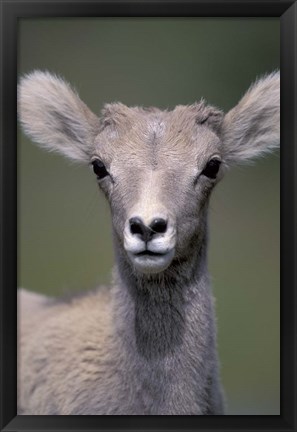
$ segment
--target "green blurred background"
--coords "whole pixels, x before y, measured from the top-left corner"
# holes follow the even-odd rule
[[[93,111],[98,113],[105,102],[120,101],[128,105],[156,106],[169,109],[178,104],[189,104],[203,97],[210,103],[229,111],[256,77],[279,68],[279,20],[267,18],[66,18],[20,19],[19,24],[19,75],[37,69],[48,70],[64,76],[78,91],[81,97]],[[279,155],[273,154],[251,165],[233,168],[215,190],[210,203],[210,265],[218,316],[218,340],[222,378],[225,389],[229,414],[280,414],[280,395],[279,236]],[[87,167],[74,165],[56,155],[46,153],[30,143],[19,130],[18,151],[19,236],[18,285],[34,291],[54,295],[92,288],[101,283],[108,283],[113,260],[109,211],[103,197],[99,196],[95,178]]]

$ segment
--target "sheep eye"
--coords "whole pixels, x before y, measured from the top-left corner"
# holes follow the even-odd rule
[[[206,164],[206,165],[203,171],[202,170],[202,175],[204,175],[209,178],[214,179],[215,179],[219,170],[221,163],[222,162],[218,159],[214,159],[216,158],[212,159]]]
[[[92,162],[93,168],[93,170],[96,175],[98,179],[102,179],[108,175],[109,175],[108,171],[107,171],[105,166],[101,160],[97,159]]]

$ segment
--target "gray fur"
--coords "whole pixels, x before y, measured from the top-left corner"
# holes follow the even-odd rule
[[[111,206],[116,261],[111,288],[100,288],[93,292],[67,301],[54,300],[23,290],[19,293],[20,331],[19,335],[18,412],[22,414],[94,415],[99,414],[134,415],[197,415],[224,414],[224,407],[217,356],[215,315],[207,266],[207,210],[211,190],[222,177],[227,164],[257,156],[279,142],[279,74],[273,74],[256,83],[233,110],[226,115],[202,101],[190,106],[178,106],[172,111],[161,111],[157,109],[130,108],[118,103],[106,105],[100,119],[92,114],[66,82],[48,73],[35,72],[21,80],[18,99],[20,120],[29,136],[51,150],[57,150],[71,158],[89,162],[97,158],[103,161],[111,176],[98,181]],[[141,247],[141,241],[130,233],[127,222],[132,215],[140,215],[145,222],[160,216],[168,219],[168,229],[149,242],[150,247],[163,251],[167,261],[159,268],[157,264],[138,264],[130,250]],[[206,164],[214,155],[223,161],[216,180],[202,175]]]

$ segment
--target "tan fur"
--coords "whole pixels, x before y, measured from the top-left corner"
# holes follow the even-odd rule
[[[226,160],[231,163],[249,160],[278,147],[280,139],[280,77],[279,73],[274,73],[257,81],[244,96],[236,107],[231,110],[225,117],[222,127],[222,140],[226,149]]]
[[[51,150],[56,150],[71,158],[90,163],[98,159],[103,162],[109,174],[98,181],[110,204],[112,218],[116,264],[111,286],[68,300],[55,300],[23,290],[19,292],[18,413],[23,414],[95,415],[99,414],[128,415],[200,415],[224,413],[224,401],[220,384],[214,308],[207,266],[207,210],[211,192],[230,164],[244,161],[268,151],[279,143],[279,75],[275,73],[259,81],[249,90],[236,107],[226,114],[202,101],[190,106],[177,106],[173,111],[161,111],[156,108],[127,107],[120,103],[106,105],[99,120],[62,79],[39,71],[22,78],[18,93],[19,118],[30,137]],[[154,233],[148,241],[131,230],[131,220],[136,217],[148,228],[158,218],[166,222],[166,231]],[[213,177],[205,174],[206,166],[215,159],[222,161],[218,173]]]

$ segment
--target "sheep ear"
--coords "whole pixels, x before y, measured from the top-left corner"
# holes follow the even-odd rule
[[[224,156],[227,163],[233,163],[246,161],[252,159],[272,150],[279,146],[280,138],[280,77],[279,72],[275,72],[259,80],[254,84],[250,88],[237,105],[226,114],[222,123],[221,130],[221,135],[224,152]]]
[[[59,152],[74,160],[85,161],[89,161],[93,142],[95,137],[99,131],[99,118],[91,112],[87,106],[82,102],[76,92],[71,89],[70,85],[60,78],[47,72],[35,71],[34,72],[22,78],[18,87],[18,115],[25,132],[32,139],[47,149]]]

